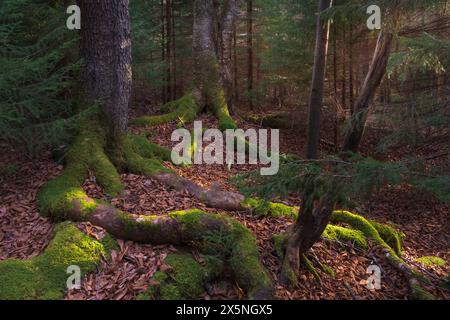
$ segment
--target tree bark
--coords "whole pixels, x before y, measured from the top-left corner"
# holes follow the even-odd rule
[[[220,56],[221,76],[222,78],[228,105],[230,112],[233,112],[234,98],[234,89],[235,91],[232,67],[232,46],[235,35],[235,29],[236,21],[239,15],[240,10],[239,9],[242,4],[243,0],[229,0],[224,3],[221,20],[221,29],[220,33],[221,39],[220,43],[221,45]]]
[[[81,45],[81,53],[86,63],[85,76],[85,89],[87,97],[92,101],[100,101],[102,114],[107,121],[112,136],[126,132],[128,123],[128,105],[131,92],[132,71],[131,66],[131,47],[128,0],[112,0],[108,1],[92,0],[78,0],[82,14]]]
[[[301,261],[301,257],[308,252],[315,243],[319,240],[330,220],[336,201],[336,189],[338,186],[337,178],[331,178],[333,179],[327,192],[319,198],[315,195],[315,190],[314,181],[310,181],[304,191],[302,202],[302,206],[295,224],[287,234],[288,238],[286,246],[286,250],[280,279],[283,284],[294,287],[297,283],[297,278]]]
[[[221,58],[230,55],[220,53],[225,48],[217,48],[218,43],[230,50],[228,47],[229,41],[228,37],[231,37],[235,18],[230,20],[230,17],[236,17],[235,9],[240,1],[232,0],[225,2],[223,17],[227,17],[222,23],[220,41],[218,41],[216,23],[217,16],[214,2],[209,0],[194,0],[194,7],[193,46],[194,68],[194,83],[195,87],[201,94],[203,98],[200,104],[210,106],[215,114],[219,119],[219,125],[221,130],[230,129],[234,129],[236,126],[230,115],[223,83],[228,81],[221,75],[224,73],[221,64],[221,60],[227,58]],[[232,13],[227,13],[231,10]]]
[[[247,3],[247,57],[248,55],[247,68],[248,91],[249,99],[249,107],[252,111],[254,107],[253,104],[253,99],[252,95],[253,87],[253,34],[253,0],[248,0]]]
[[[347,134],[343,146],[342,151],[347,152],[347,151],[358,152],[360,142],[364,132],[366,122],[370,104],[386,72],[386,68],[388,62],[393,40],[393,34],[381,31],[378,38],[373,58],[362,88],[354,106],[354,114],[351,120],[351,124],[350,129]]]
[[[320,121],[323,98],[324,81],[325,75],[327,50],[328,50],[329,27],[330,27],[329,23],[319,16],[317,17],[316,36],[315,57],[313,71],[313,77],[311,87],[309,102],[309,121],[307,137],[307,142],[306,157],[309,159],[317,158],[318,154],[318,148],[320,140]],[[331,6],[331,0],[320,0],[319,5],[319,14]]]

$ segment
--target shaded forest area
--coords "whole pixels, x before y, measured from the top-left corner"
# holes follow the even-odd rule
[[[12,0],[0,2],[0,299],[133,300],[236,299],[335,300],[448,300],[450,295],[450,6],[445,0],[365,0],[140,0],[77,0],[81,15],[81,30],[67,29],[68,7],[75,4],[67,0]],[[279,172],[271,176],[260,175],[261,164],[174,164],[172,132],[183,127],[192,133],[195,121],[202,121],[203,128],[232,129],[280,129]],[[381,10],[381,29],[369,30],[367,7],[376,4]],[[80,285],[68,287],[73,270],[80,272]],[[203,147],[191,145],[191,159]],[[252,149],[252,141],[245,141],[245,150]]]

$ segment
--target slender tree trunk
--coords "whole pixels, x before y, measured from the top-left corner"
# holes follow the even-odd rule
[[[346,82],[347,64],[346,66],[347,61],[346,56],[346,32],[345,28],[343,28],[342,39],[342,81],[341,102],[342,106],[346,111],[346,86],[347,88]]]
[[[379,35],[375,51],[369,70],[360,93],[355,103],[354,110],[354,114],[351,121],[351,126],[345,138],[342,150],[347,151],[358,152],[359,145],[364,131],[370,104],[381,81],[385,74],[393,40],[393,34],[382,31]]]
[[[161,8],[160,18],[161,18],[160,22],[161,26],[161,55],[162,65],[164,66],[166,62],[166,47],[165,42],[166,44],[165,35],[165,17],[164,12],[165,4],[165,0],[161,0],[160,4]],[[162,98],[163,104],[167,102],[168,98],[167,97],[167,89],[165,84],[166,82],[166,74],[165,69],[162,73]]]
[[[326,60],[328,48],[329,29],[330,27],[329,23],[318,16],[317,18],[316,35],[315,58],[313,72],[313,76],[309,101],[309,121],[307,137],[307,142],[306,157],[309,159],[317,158],[318,154],[318,148],[320,140],[320,125],[321,111],[323,99],[324,82],[326,66]],[[331,6],[331,0],[320,0],[319,5],[319,12],[322,12]]]
[[[337,27],[335,23],[333,23],[333,89],[334,93],[333,97],[334,101],[334,137],[334,143],[336,149],[338,145],[339,132],[339,128],[338,103],[338,83],[337,54]]]
[[[166,33],[166,54],[167,58],[166,60],[167,64],[166,69],[166,87],[167,97],[171,102],[174,98],[172,92],[172,51],[171,42],[172,32],[171,27],[172,29],[171,16],[171,0],[166,0],[165,11]]]
[[[238,99],[238,70],[237,51],[237,29],[235,24],[233,32],[233,69],[234,67],[233,74],[233,78],[234,76],[233,83],[234,97],[233,102],[234,100],[235,104]]]
[[[354,23],[350,22],[349,37],[350,37],[349,42],[349,100],[350,108],[352,115],[354,112],[354,81],[353,76],[354,71],[353,64],[354,64],[353,57],[353,24]]]
[[[82,13],[81,46],[81,53],[86,63],[85,82],[85,89],[87,96],[90,100],[100,100],[102,113],[108,123],[111,137],[116,137],[127,130],[128,120],[128,106],[131,90],[132,73],[131,66],[131,47],[128,0],[110,0],[107,4],[103,1],[78,0]]]
[[[253,103],[253,73],[253,0],[247,0],[247,49],[248,61],[247,68],[248,66],[247,73],[248,85],[249,103],[249,107],[251,111],[254,108]]]
[[[172,98],[173,100],[177,99],[177,64],[176,43],[176,26],[175,15],[174,0],[172,0],[171,10],[172,24],[172,38],[171,42],[172,46],[171,45],[172,51],[172,69],[173,77]]]
[[[227,0],[224,4],[222,12],[220,34],[220,59],[221,75],[229,109],[233,114],[234,100],[234,81],[232,73],[232,60],[233,40],[235,36],[236,22],[240,11],[239,9],[242,4],[243,0]]]

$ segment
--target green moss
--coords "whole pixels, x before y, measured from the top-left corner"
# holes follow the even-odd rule
[[[275,252],[280,260],[283,260],[284,258],[285,251],[287,246],[288,238],[286,233],[284,233],[282,234],[274,235],[272,239],[274,246],[274,248]]]
[[[398,255],[402,255],[402,240],[404,236],[402,233],[398,232],[393,228],[387,225],[379,223],[374,221],[369,221],[372,225],[378,232],[381,237]]]
[[[123,190],[123,185],[119,174],[116,168],[106,155],[104,150],[97,145],[97,148],[90,151],[92,155],[92,159],[90,162],[90,166],[93,170],[95,174],[98,184],[103,187],[104,191],[110,195],[116,195]]]
[[[395,256],[396,255],[392,248],[382,239],[380,235],[376,229],[368,220],[363,217],[359,215],[354,214],[347,211],[335,211],[332,213],[331,220],[333,222],[337,222],[344,223],[349,225],[353,228],[360,231],[367,237],[373,240],[379,245],[387,249]]]
[[[79,200],[82,215],[88,215],[95,209],[96,204],[90,200],[84,192],[81,187],[87,175],[89,169],[94,169],[98,181],[105,189],[109,194],[115,194],[121,190],[122,186],[119,175],[113,164],[109,161],[104,152],[104,133],[96,129],[91,129],[86,125],[88,128],[81,132],[77,137],[66,155],[66,166],[63,172],[56,178],[46,183],[43,188],[39,191],[38,198],[41,214],[52,217],[59,220],[64,219],[68,211],[73,209],[74,201]],[[89,123],[93,128],[97,128],[99,123]]]
[[[132,124],[142,126],[155,126],[177,120],[180,127],[181,127],[195,120],[199,111],[199,108],[192,94],[188,94],[176,101],[170,103],[170,105],[166,108],[174,111],[162,115],[150,116],[146,116],[135,119],[130,123]]]
[[[140,174],[150,176],[154,175],[154,174],[166,172],[167,173],[173,173],[173,171],[167,168],[162,165],[161,161],[154,159],[147,159],[138,154],[133,151],[127,151],[126,156],[127,162],[127,166],[129,171],[136,174]]]
[[[179,300],[190,299],[198,299],[205,290],[205,286],[210,277],[207,269],[195,261],[190,254],[185,253],[169,254],[165,259],[165,263],[172,268],[166,273],[159,272],[155,273],[153,280],[159,284],[155,286],[149,287],[145,293],[138,298],[141,299]]]
[[[295,207],[288,206],[280,203],[275,203],[263,200],[264,199],[247,198],[240,204],[245,208],[249,209],[251,212],[257,216],[262,216],[281,217],[285,216],[287,217],[296,218],[298,214],[299,208]]]
[[[156,157],[162,160],[167,161],[171,161],[171,150],[167,148],[158,145],[147,140],[147,138],[143,136],[133,135],[129,135],[128,138],[130,142],[133,146],[133,150],[140,155],[145,158],[151,158]]]
[[[308,259],[306,255],[302,255],[302,260],[307,270],[313,275],[316,280],[320,283],[322,282],[321,279],[320,275],[316,268],[314,266],[312,262]]]
[[[260,262],[258,249],[256,245],[256,238],[247,228],[238,222],[234,220],[230,222],[232,226],[232,232],[235,240],[230,259],[229,260],[229,264],[233,272],[234,277],[242,288],[248,293],[249,297],[253,297],[258,294],[258,291],[271,289],[271,282],[270,277]]]
[[[362,249],[368,249],[368,244],[364,233],[358,230],[354,230],[338,226],[328,225],[324,231],[322,235],[325,239],[335,240],[352,243],[358,247]]]
[[[76,265],[80,267],[82,275],[94,270],[96,266],[101,260],[102,255],[107,254],[108,249],[101,243],[87,236],[72,224],[68,223],[64,223],[57,226],[55,230],[55,236],[45,251],[39,256],[26,260],[8,259],[0,262],[0,299],[12,299],[16,300],[33,299],[62,299],[66,288],[66,284],[67,278],[71,275],[66,272],[68,267],[72,265]]]
[[[441,266],[441,267],[446,265],[446,261],[444,259],[434,256],[426,256],[416,259],[416,261],[426,266]]]
[[[436,298],[434,295],[427,291],[423,289],[420,285],[416,284],[412,284],[414,285],[411,285],[411,296],[416,300],[436,300]]]

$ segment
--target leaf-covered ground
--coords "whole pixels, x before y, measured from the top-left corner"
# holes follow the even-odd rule
[[[225,214],[232,215],[246,225],[256,235],[262,261],[274,279],[277,299],[406,299],[408,295],[407,285],[403,277],[384,261],[382,254],[375,247],[363,252],[350,244],[322,241],[315,245],[310,256],[313,261],[328,265],[336,272],[335,278],[321,272],[322,283],[318,283],[306,269],[301,270],[299,286],[295,291],[289,291],[278,284],[277,277],[280,266],[271,241],[272,236],[285,230],[293,221],[287,218],[256,218],[248,212],[221,212]],[[442,204],[432,196],[407,185],[386,186],[358,208],[360,212],[377,221],[393,224],[406,234],[404,259],[424,272],[436,285],[437,279],[450,273],[450,204]],[[44,250],[51,239],[54,223],[38,215],[36,196],[39,187],[61,171],[62,166],[54,162],[47,152],[32,159],[22,157],[16,153],[5,151],[0,155],[0,162],[4,168],[0,176],[0,260],[11,258],[24,259],[38,255]],[[166,272],[171,268],[163,262],[168,253],[179,250],[171,246],[153,246],[118,240],[119,249],[113,252],[110,259],[104,259],[98,270],[83,279],[81,289],[68,291],[65,299],[134,299],[149,286],[156,285],[151,278],[156,271]],[[113,205],[130,212],[148,215],[162,214],[176,210],[200,208],[206,211],[215,211],[187,193],[175,191],[147,177],[128,174],[122,174],[122,180],[126,188],[120,197],[109,199]],[[213,186],[231,190],[235,189],[227,180],[235,174],[258,168],[247,165],[233,166],[230,171],[224,166],[195,165],[190,167],[174,168],[178,174],[194,181],[203,186]],[[235,283],[212,283],[201,296],[205,299],[234,299],[244,297],[243,292]],[[303,144],[297,129],[281,130],[281,153],[301,153]],[[366,288],[367,268],[373,262],[382,268],[382,290],[372,292]],[[152,129],[149,139],[167,147],[171,146],[170,136],[176,124],[166,124]],[[95,176],[90,176],[83,186],[89,196],[102,199],[106,196],[95,182]],[[445,266],[427,266],[415,261],[422,256],[438,256],[446,261]],[[78,227],[89,235],[98,239],[104,236],[103,229],[81,222]],[[430,290],[441,298],[450,299],[450,293],[431,285]],[[217,127],[215,120],[202,115],[203,127]],[[298,205],[296,197],[281,200],[287,204]],[[251,124],[240,121],[239,128],[248,128]],[[194,259],[201,259],[196,251],[191,251]],[[370,147],[365,146],[365,152],[370,152]],[[326,143],[322,149],[330,148]],[[132,128],[136,132],[142,129]]]

